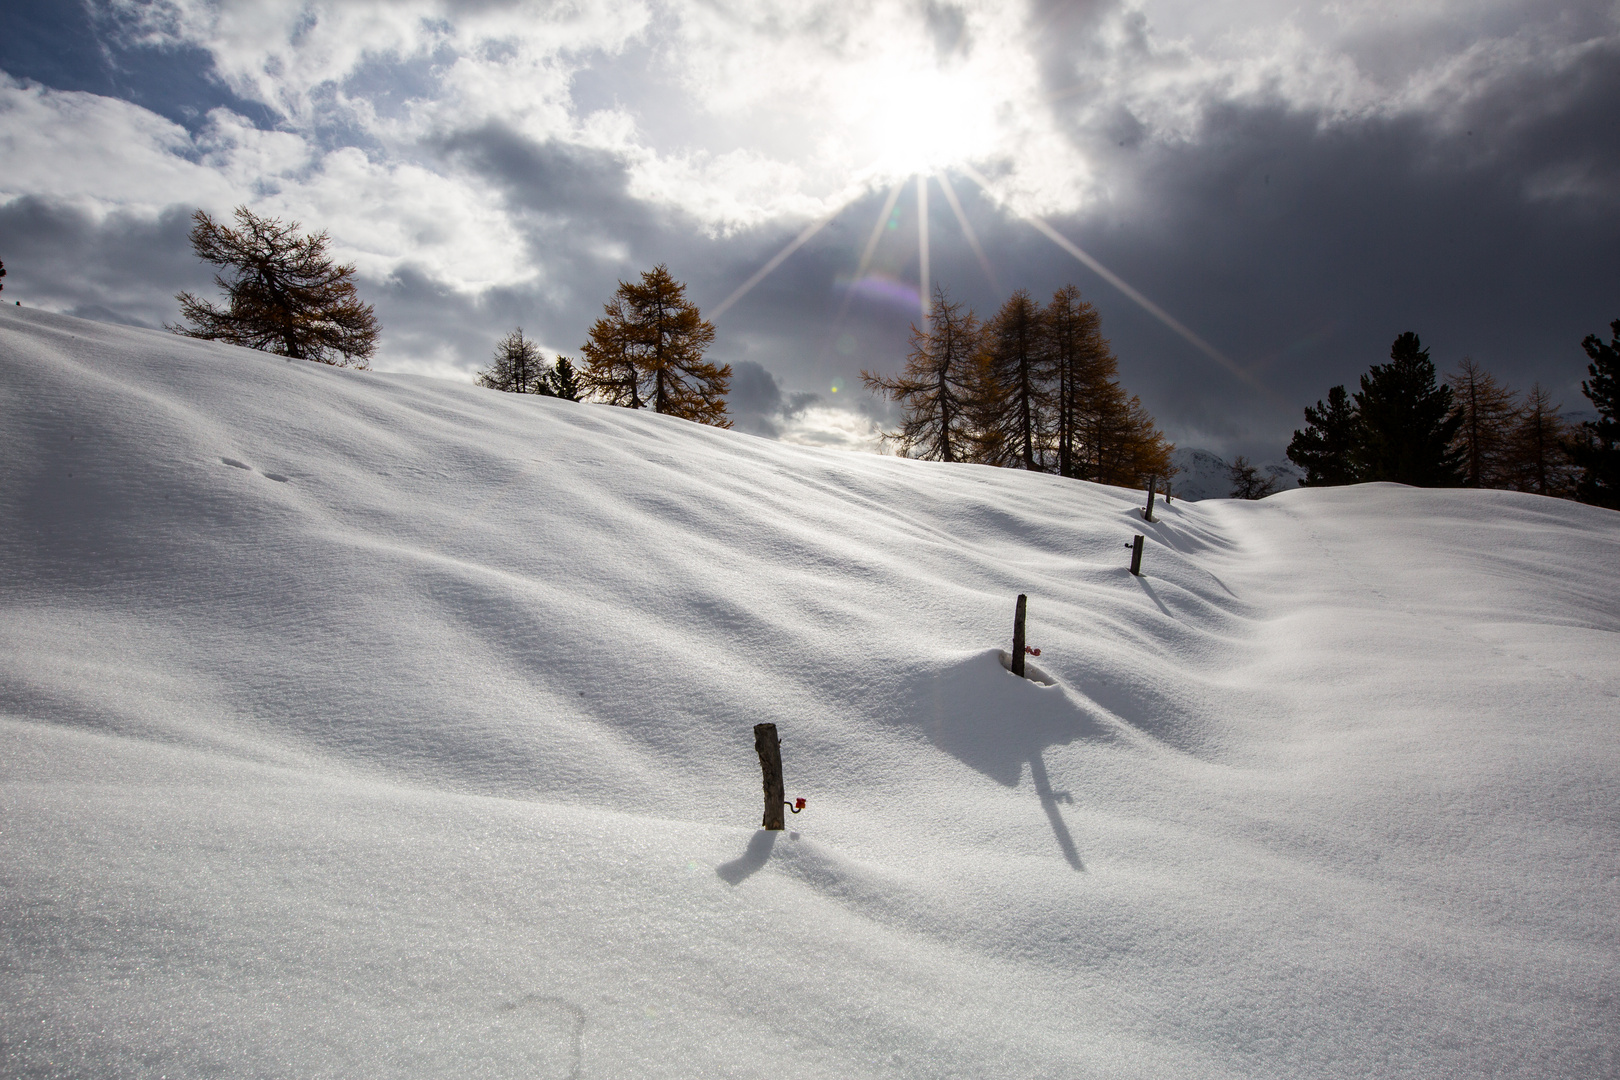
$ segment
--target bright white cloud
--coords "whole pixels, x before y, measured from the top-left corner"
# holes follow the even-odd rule
[[[1011,5],[994,0],[575,0],[105,0],[150,40],[202,47],[235,93],[271,106],[281,118],[271,131],[219,110],[195,134],[132,103],[0,81],[0,196],[51,195],[104,211],[151,213],[179,202],[224,211],[239,202],[331,231],[338,253],[376,279],[409,263],[441,286],[469,295],[536,280],[536,220],[569,233],[570,250],[611,262],[627,258],[627,240],[595,222],[573,221],[574,206],[516,206],[500,182],[444,148],[466,133],[498,129],[538,145],[596,152],[623,166],[630,198],[679,213],[714,235],[776,223],[798,226],[909,173],[970,163],[990,179],[994,201],[1016,212],[1076,213],[1130,184],[1114,140],[1122,124],[1138,142],[1196,142],[1214,103],[1277,104],[1330,125],[1369,116],[1417,115],[1439,129],[1461,120],[1506,71],[1556,70],[1620,29],[1620,9],[1554,10],[1522,0],[1367,0],[1308,4],[1290,0],[1107,0],[1092,7]],[[1547,171],[1530,194],[1554,199],[1600,182],[1566,167]],[[811,423],[802,438],[868,438]]]
[[[238,203],[331,231],[335,253],[373,277],[385,277],[403,262],[413,263],[454,288],[474,290],[533,277],[521,239],[496,197],[474,178],[444,174],[409,162],[375,161],[354,147],[320,154],[306,137],[292,132],[262,131],[226,110],[216,110],[195,139],[182,128],[136,105],[96,95],[23,86],[0,75],[0,155],[8,164],[0,178],[0,199],[32,194],[72,201],[98,217],[114,210],[153,213],[176,203],[194,205],[222,214]]]
[[[116,99],[78,92],[59,92],[32,85],[24,86],[0,73],[0,161],[0,197],[40,194],[96,207],[154,211],[176,201],[229,201],[233,192],[232,178],[196,160],[194,142],[183,128],[143,108]]]

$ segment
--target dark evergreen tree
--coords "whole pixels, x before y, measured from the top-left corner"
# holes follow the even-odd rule
[[[533,340],[525,337],[522,328],[518,327],[497,343],[491,367],[478,373],[476,381],[481,386],[506,392],[536,394],[552,397],[553,392],[539,349]]]
[[[3,291],[3,280],[6,275],[6,271],[2,260],[0,262],[0,291]]]
[[[1620,442],[1620,335],[1620,319],[1610,323],[1612,337],[1609,343],[1602,342],[1597,335],[1588,335],[1581,344],[1592,363],[1588,365],[1589,379],[1582,382],[1582,391],[1597,410],[1598,420],[1584,422],[1576,437],[1568,446],[1569,455],[1582,472],[1576,487],[1576,496],[1580,501],[1620,510]]]
[[[1245,456],[1239,455],[1229,468],[1229,476],[1232,483],[1231,497],[1236,499],[1257,500],[1274,493],[1277,486],[1276,476],[1262,478],[1257,468],[1250,463]]]
[[[1449,387],[1437,384],[1435,369],[1417,334],[1408,332],[1394,339],[1388,364],[1375,365],[1360,379],[1360,390],[1353,395],[1364,436],[1357,453],[1359,478],[1368,481],[1389,481],[1423,487],[1457,486],[1462,482],[1461,451],[1452,447],[1463,418],[1454,412],[1454,397]]]
[[[241,205],[234,212],[236,229],[217,223],[205,211],[196,211],[190,240],[198,258],[228,270],[213,279],[229,301],[223,309],[186,291],[176,295],[188,327],[168,326],[175,333],[234,344],[329,364],[365,368],[375,350],[379,329],[372,306],[359,301],[353,281],[354,265],[335,265],[327,255],[328,234],[300,235],[298,222],[284,224],[278,219],[259,217]]]
[[[932,311],[925,329],[912,326],[911,351],[901,375],[887,378],[864,370],[860,374],[867,388],[902,405],[902,421],[899,430],[882,434],[885,440],[897,444],[902,454],[952,462],[972,459],[972,409],[975,394],[983,392],[979,382],[983,367],[978,362],[981,346],[981,326],[972,311],[964,312],[961,304],[950,302],[942,286],[935,286]]]
[[[1363,436],[1360,419],[1343,385],[1331,387],[1325,405],[1320,399],[1314,407],[1305,407],[1306,429],[1294,431],[1287,453],[1288,458],[1306,471],[1305,486],[1334,486],[1355,483],[1359,478],[1356,462]]]
[[[556,362],[547,378],[552,394],[559,398],[576,402],[581,400],[583,392],[578,375],[570,361],[564,356],[559,355]]]

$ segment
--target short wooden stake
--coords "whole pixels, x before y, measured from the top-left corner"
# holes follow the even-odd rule
[[[1166,484],[1166,488],[1164,493],[1167,506],[1172,504],[1172,483],[1167,479]]]
[[[1153,513],[1156,491],[1156,477],[1150,477],[1147,494],[1148,494],[1148,499],[1144,514],[1145,521],[1150,522],[1154,522]]]
[[[764,812],[761,829],[779,831],[784,829],[784,808],[785,798],[779,739],[775,723],[763,723],[754,725],[756,748],[763,774]]]
[[[1026,632],[1025,628],[1027,599],[1026,594],[1019,594],[1016,601],[1012,656],[1010,666],[1012,673],[1020,677],[1025,677],[1025,662]]]
[[[1132,544],[1132,551],[1130,571],[1133,575],[1140,575],[1144,541],[1143,535],[1136,534]]]

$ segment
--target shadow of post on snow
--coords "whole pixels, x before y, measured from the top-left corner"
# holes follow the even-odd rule
[[[770,858],[779,831],[760,829],[752,836],[743,854],[736,859],[723,864],[716,869],[717,875],[731,885],[736,886],[762,868]]]
[[[1027,763],[1033,785],[1065,861],[1078,872],[1085,866],[1058,804],[1073,801],[1067,792],[1053,792],[1043,755],[1046,748],[1080,739],[1105,740],[1116,736],[1097,722],[1069,692],[1034,668],[1044,682],[1017,678],[1006,669],[996,650],[988,650],[921,677],[915,682],[909,710],[913,721],[936,746],[1007,787],[1017,788]]]
[[[1043,808],[1048,818],[1059,846],[1066,860],[1074,870],[1084,872],[1084,866],[1070,833],[1058,808],[1058,802],[1073,802],[1068,792],[1053,793],[1041,751],[1037,749],[1028,760],[1032,781]]]

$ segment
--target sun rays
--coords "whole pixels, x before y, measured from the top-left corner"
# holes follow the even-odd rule
[[[829,342],[837,338],[847,317],[852,300],[865,283],[886,231],[896,227],[896,211],[908,180],[914,180],[918,254],[918,304],[924,324],[930,319],[932,275],[929,206],[929,180],[936,180],[964,238],[994,291],[1001,292],[999,278],[944,168],[902,176],[890,186],[879,213],[860,252],[855,273],[849,280],[828,335]],[[1239,365],[1038,215],[1017,210],[998,197],[991,182],[970,165],[961,162],[955,167],[995,205],[1025,222],[1190,345],[1246,385],[1271,399],[1274,394],[1257,380],[1252,372]],[[710,318],[719,318],[800,248],[853,204],[851,199],[809,225],[710,312]]]

